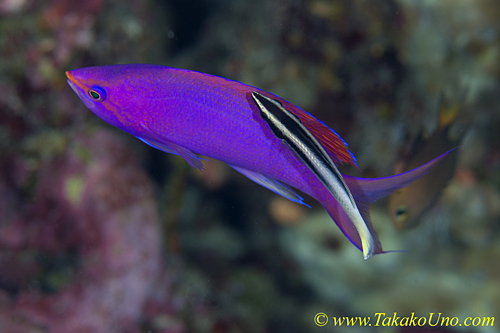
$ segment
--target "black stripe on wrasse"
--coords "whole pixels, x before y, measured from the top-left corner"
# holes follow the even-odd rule
[[[286,139],[283,132],[279,130],[271,119],[267,111],[271,114],[280,122],[287,128],[297,126],[296,123],[301,121],[294,115],[291,115],[296,119],[291,119],[286,113],[281,110],[284,108],[280,102],[275,100],[268,99],[268,98],[256,92],[252,92],[252,96],[258,107],[262,118],[266,121],[277,138],[284,140]]]
[[[283,107],[280,102],[260,94],[257,92],[252,92],[252,96],[260,111],[262,117],[270,127],[274,134],[292,149],[292,150],[318,178],[327,188],[331,189],[326,179],[320,170],[321,168],[326,169],[331,173],[339,184],[342,184],[343,189],[348,195],[353,206],[356,207],[355,202],[346,184],[335,165],[324,149],[309,131],[303,125],[299,118]],[[319,165],[313,162],[313,157],[319,160]]]

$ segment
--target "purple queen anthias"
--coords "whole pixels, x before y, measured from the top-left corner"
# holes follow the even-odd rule
[[[92,112],[105,121],[135,136],[149,145],[166,152],[180,155],[193,167],[203,169],[199,155],[221,160],[257,183],[293,201],[304,204],[302,198],[293,191],[291,186],[313,197],[323,205],[337,225],[356,247],[362,251],[365,259],[384,252],[370,221],[369,206],[379,199],[423,176],[441,160],[447,153],[417,168],[395,176],[384,178],[358,178],[341,175],[340,180],[347,187],[338,186],[339,190],[347,193],[334,193],[318,177],[318,173],[292,150],[275,132],[263,116],[263,110],[252,96],[260,96],[262,102],[273,108],[280,108],[292,118],[306,133],[328,156],[332,168],[336,170],[335,164],[344,163],[355,165],[355,158],[349,151],[345,142],[331,129],[308,113],[279,97],[244,84],[219,77],[197,72],[160,66],[135,64],[84,68],[66,72],[69,84],[82,101]],[[351,197],[355,203],[352,209],[347,209],[339,198]]]

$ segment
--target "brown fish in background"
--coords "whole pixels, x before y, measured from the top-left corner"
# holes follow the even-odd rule
[[[454,174],[456,166],[458,154],[458,149],[456,149],[463,136],[464,131],[455,139],[449,139],[449,131],[451,126],[457,118],[459,107],[455,105],[449,108],[444,108],[441,103],[439,114],[439,127],[428,139],[424,139],[421,133],[414,143],[408,159],[404,161],[397,172],[403,172],[411,169],[423,163],[431,157],[440,155],[444,152],[454,149],[442,162],[433,169],[425,176],[413,182],[410,186],[397,190],[389,196],[388,212],[394,225],[398,229],[402,229],[409,228],[416,225],[423,213],[430,209],[448,183]]]

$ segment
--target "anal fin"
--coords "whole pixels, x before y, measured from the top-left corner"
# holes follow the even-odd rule
[[[296,193],[292,188],[278,181],[253,171],[240,167],[229,165],[234,169],[247,177],[251,180],[268,189],[292,201],[297,203],[302,204],[310,208],[310,206],[303,202],[303,198]]]

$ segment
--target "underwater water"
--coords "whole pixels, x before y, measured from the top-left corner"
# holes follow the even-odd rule
[[[500,320],[500,89],[500,2],[493,0],[281,0],[275,1],[257,0],[87,0],[0,0],[0,332],[152,332],[157,333],[224,332],[499,332]],[[341,173],[358,177],[386,177],[431,160],[452,147],[459,146],[447,168],[439,166],[413,186],[371,206],[371,220],[386,253],[364,260],[363,255],[341,232],[322,205],[309,196],[303,196],[310,208],[290,201],[258,185],[218,160],[203,161],[203,172],[189,166],[181,157],[161,152],[99,119],[85,107],[66,82],[65,71],[91,66],[146,63],[193,70],[225,77],[271,92],[311,113],[342,136],[360,167],[339,166]]]

